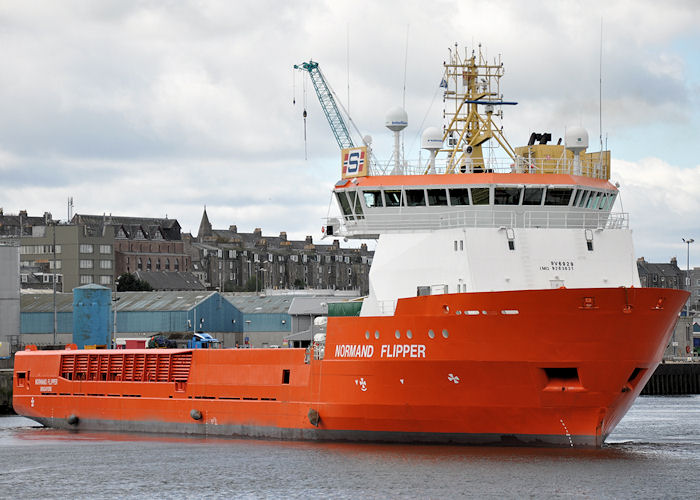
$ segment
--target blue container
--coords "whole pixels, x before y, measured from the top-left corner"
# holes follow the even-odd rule
[[[111,289],[102,286],[91,284],[73,289],[73,341],[79,349],[94,345],[111,347]]]

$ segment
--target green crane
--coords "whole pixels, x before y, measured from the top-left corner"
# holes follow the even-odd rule
[[[318,63],[311,60],[294,66],[295,69],[308,72],[322,108],[340,148],[342,149],[355,147],[347,126],[334,97],[334,93],[326,81],[319,67]],[[304,110],[304,117],[306,114],[306,110]]]

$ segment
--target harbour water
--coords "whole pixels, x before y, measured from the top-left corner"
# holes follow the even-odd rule
[[[288,442],[114,434],[75,433],[36,427],[32,421],[21,417],[0,417],[0,498],[395,498],[457,498],[461,497],[500,498],[700,498],[700,395],[681,397],[640,397],[601,450],[478,447]]]

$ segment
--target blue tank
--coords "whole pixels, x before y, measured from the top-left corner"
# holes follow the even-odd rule
[[[99,285],[91,284],[73,289],[73,341],[79,349],[94,345],[111,347],[111,289]]]

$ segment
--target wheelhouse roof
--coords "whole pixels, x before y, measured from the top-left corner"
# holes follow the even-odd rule
[[[335,189],[341,189],[356,186],[365,188],[370,187],[383,187],[418,186],[428,187],[433,186],[438,187],[464,185],[528,185],[539,186],[546,185],[579,186],[617,191],[616,186],[604,179],[595,179],[590,177],[565,174],[539,174],[517,173],[460,173],[456,174],[397,175],[359,177],[351,179],[344,179],[335,184]]]

